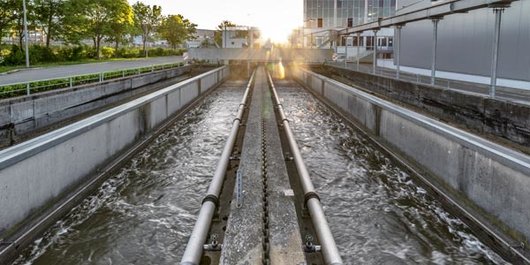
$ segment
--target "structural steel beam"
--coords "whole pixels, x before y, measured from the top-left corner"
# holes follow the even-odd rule
[[[508,6],[513,2],[518,0],[453,0],[440,3],[434,3],[429,7],[389,17],[380,18],[376,21],[345,29],[338,31],[338,35],[347,35],[355,33],[378,29],[384,27],[389,27],[401,24],[443,16],[449,15],[455,13],[463,13],[474,10],[494,6]]]

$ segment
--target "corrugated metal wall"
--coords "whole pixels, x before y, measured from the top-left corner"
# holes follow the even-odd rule
[[[445,17],[439,24],[437,70],[486,76],[490,76],[491,70],[492,47],[494,27],[494,15],[492,9],[482,9],[463,14],[456,14]],[[506,9],[502,16],[499,68],[499,77],[510,79],[530,81],[530,0],[521,0],[513,3],[511,7]],[[402,31],[401,65],[428,69],[431,67],[432,32],[433,26],[430,20],[406,24]]]

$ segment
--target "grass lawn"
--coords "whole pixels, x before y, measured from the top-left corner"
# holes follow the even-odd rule
[[[31,67],[33,68],[40,67],[47,67],[58,66],[73,65],[81,64],[96,63],[107,62],[116,61],[123,61],[134,60],[145,59],[143,58],[114,58],[110,59],[103,59],[99,60],[95,59],[88,59],[76,61],[59,62],[53,63],[48,63],[32,65]],[[18,69],[23,69],[26,67],[18,65],[20,66],[0,66],[0,73],[3,73],[11,71]]]
[[[0,66],[0,73],[8,72],[13,70],[21,68],[21,66]]]

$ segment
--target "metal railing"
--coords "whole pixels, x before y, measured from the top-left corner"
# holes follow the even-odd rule
[[[245,109],[248,105],[249,97],[255,79],[256,71],[254,71],[247,85],[235,119],[233,120],[233,124],[229,135],[219,160],[214,174],[206,195],[201,206],[198,217],[188,242],[180,264],[183,265],[196,265],[200,264],[203,251],[204,243],[207,239],[208,234],[213,217],[218,205],[219,198],[224,181],[231,154],[234,148],[240,125],[242,121]]]
[[[298,172],[299,178],[304,195],[305,206],[307,207],[321,247],[322,256],[326,265],[340,265],[344,264],[338,250],[337,246],[326,218],[318,195],[313,185],[307,168],[303,160],[301,153],[297,144],[288,119],[285,114],[270,73],[268,73],[268,80],[272,94],[274,105],[278,110],[283,128],[287,138],[288,144],[294,160],[296,168]]]
[[[184,66],[183,62],[178,63],[164,64],[117,70],[105,72],[98,72],[86,74],[56,78],[37,80],[0,85],[0,99],[8,98],[27,95],[59,89],[68,88],[86,84],[99,83],[114,79],[127,77],[152,72]]]
[[[357,62],[348,61],[346,62],[325,62],[325,65],[364,73],[373,74],[379,76],[396,79],[419,84],[433,86],[431,76],[402,71],[398,71],[394,69],[378,66],[374,74],[373,64],[357,64]],[[434,86],[443,88],[456,90],[488,96],[491,86],[487,84],[470,81],[465,81],[461,80],[436,77],[434,81]],[[530,92],[519,88],[504,87],[498,86],[499,98],[504,98],[522,101],[528,101],[530,98]]]

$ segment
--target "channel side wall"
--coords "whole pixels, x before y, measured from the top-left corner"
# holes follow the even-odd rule
[[[315,72],[326,71],[331,74],[337,75],[350,81],[353,85],[368,89],[370,93],[376,93],[400,104],[405,104],[427,114],[456,125],[471,132],[480,134],[506,145],[513,146],[530,155],[530,109],[528,105],[510,101],[487,97],[476,93],[488,92],[468,84],[462,84],[462,90],[447,89],[440,87],[416,83],[403,80],[344,69],[338,67],[328,66],[322,68],[318,66],[311,67]],[[514,90],[509,91],[499,88],[497,93],[500,97],[504,94],[523,98],[528,96],[526,92]]]
[[[528,205],[530,198],[530,156],[518,152],[409,110],[342,83],[304,69],[295,69],[292,74],[300,82],[339,109],[363,127],[370,134],[375,136],[391,150],[402,155],[430,174],[427,177],[449,189],[452,194],[462,195],[478,208],[480,212],[485,212],[494,223],[500,221],[502,230],[527,242],[530,237],[530,209]]]
[[[89,111],[93,110],[97,108],[146,91],[149,85],[165,80],[181,76],[191,71],[191,66],[185,66],[177,68],[163,70],[132,77],[128,77],[106,81],[102,83],[90,84],[80,86],[72,88],[61,89],[33,95],[3,100],[0,101],[0,147],[10,146],[13,141],[21,136]]]
[[[13,228],[26,219],[64,197],[68,191],[84,183],[101,168],[108,164],[113,158],[128,150],[132,146],[199,96],[224,81],[230,74],[229,67],[221,67],[185,81],[173,85],[62,128],[1,151],[0,152],[0,236],[12,233]]]

